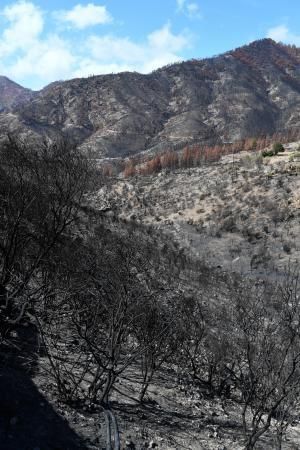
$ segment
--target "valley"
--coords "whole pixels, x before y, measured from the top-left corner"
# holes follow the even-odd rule
[[[37,92],[26,89],[4,76],[0,78],[0,395],[0,447],[6,450],[149,450],[296,450],[300,448],[300,292],[299,288],[300,238],[300,48],[265,38],[214,57],[177,62],[145,74],[126,72],[53,82]]]

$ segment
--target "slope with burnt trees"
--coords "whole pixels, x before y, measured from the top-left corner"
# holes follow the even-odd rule
[[[224,54],[208,59],[187,61],[162,68],[147,75],[127,72],[102,76],[94,76],[53,83],[36,93],[30,100],[12,107],[9,113],[3,112],[0,117],[0,128],[2,132],[15,131],[40,135],[61,132],[85,148],[91,148],[98,157],[104,156],[113,157],[134,154],[150,148],[162,149],[169,145],[176,146],[196,142],[212,144],[291,129],[298,127],[300,112],[300,88],[299,49],[277,43],[270,39],[264,39]]]

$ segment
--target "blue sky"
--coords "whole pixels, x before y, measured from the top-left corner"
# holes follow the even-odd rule
[[[191,58],[200,58],[214,55],[265,37],[271,37],[276,40],[300,46],[300,5],[298,0],[188,0],[91,0],[87,1],[55,0],[32,0],[10,1],[0,0],[0,73],[27,87],[38,89],[53,81],[94,74],[114,73],[126,70],[147,73],[166,64]]]

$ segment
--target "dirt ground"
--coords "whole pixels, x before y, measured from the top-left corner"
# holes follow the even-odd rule
[[[112,396],[110,405],[118,421],[121,439],[122,449],[128,449],[145,450],[155,444],[155,448],[163,450],[243,450],[243,439],[241,421],[241,406],[237,398],[225,399],[209,396],[202,390],[181,379],[176,372],[176,367],[169,366],[158,373],[150,387],[146,403],[142,405],[138,404],[136,392],[141,381],[137,375],[137,370],[131,369],[120,379]],[[55,411],[57,419],[68,428],[68,433],[64,432],[66,437],[70,435],[73,440],[72,446],[46,446],[41,435],[37,448],[44,449],[75,449],[79,448],[91,450],[105,449],[106,427],[103,411],[96,407],[93,411],[86,407],[76,410],[70,408],[59,402],[50,382],[45,374],[40,372],[35,375],[34,381],[45,401],[45,405],[49,405]],[[295,450],[300,449],[300,415],[296,415],[288,431],[287,436],[283,443],[282,450]],[[261,440],[256,450],[270,450],[275,449],[275,431],[273,427]],[[45,420],[44,424],[53,423],[50,415]],[[130,448],[129,443],[135,445]]]

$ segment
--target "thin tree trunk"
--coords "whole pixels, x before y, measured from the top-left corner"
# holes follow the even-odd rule
[[[255,445],[259,439],[269,428],[270,425],[267,421],[267,424],[262,428],[254,432],[250,435],[246,444],[245,450],[253,450],[255,446]]]
[[[112,372],[114,371],[109,370],[107,374],[107,377],[104,388],[103,387],[102,395],[100,401],[100,403],[104,405],[108,405],[109,399],[109,395],[112,387],[115,381],[116,375]]]
[[[142,403],[146,394],[153,377],[155,370],[155,365],[151,364],[150,371],[148,367],[146,368],[143,379],[143,383],[141,391],[139,397],[139,402]]]

